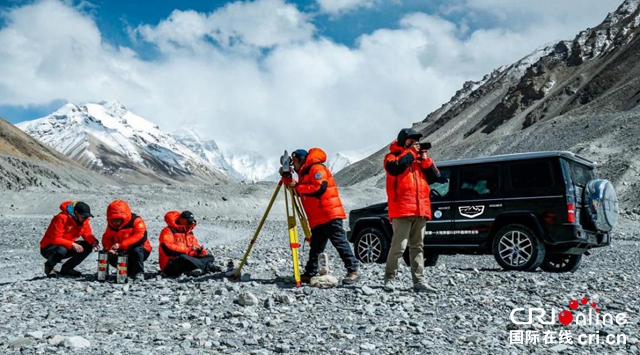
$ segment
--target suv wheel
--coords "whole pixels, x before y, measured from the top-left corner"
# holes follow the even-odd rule
[[[575,272],[579,267],[582,259],[582,255],[561,255],[556,254],[547,256],[543,262],[540,267],[543,271],[557,273],[571,272]]]
[[[498,231],[493,241],[493,253],[496,260],[504,270],[527,271],[533,271],[541,265],[545,256],[545,249],[544,245],[535,234],[532,230],[522,225],[514,224],[505,227]]]
[[[423,249],[424,263],[424,267],[429,267],[436,266],[437,262],[439,258],[439,254],[436,254],[430,251],[427,251],[427,249]],[[404,262],[405,260],[406,265],[410,266],[410,252],[408,247],[404,250],[403,257]]]
[[[357,236],[354,244],[355,246],[355,253],[358,260],[364,263],[382,263],[386,261],[389,245],[386,234],[379,229],[374,227],[363,228]]]

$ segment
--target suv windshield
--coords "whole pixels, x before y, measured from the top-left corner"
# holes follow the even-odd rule
[[[593,171],[591,168],[575,162],[568,161],[569,168],[572,180],[574,184],[582,186],[586,186],[587,183],[594,178]]]

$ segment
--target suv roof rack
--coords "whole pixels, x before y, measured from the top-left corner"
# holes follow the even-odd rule
[[[499,155],[476,158],[472,158],[456,160],[452,160],[437,162],[438,165],[443,167],[451,165],[477,164],[482,163],[498,162],[516,160],[520,160],[542,158],[560,156],[591,167],[596,167],[596,162],[592,161],[568,151],[542,151],[540,152],[536,152],[518,153]]]

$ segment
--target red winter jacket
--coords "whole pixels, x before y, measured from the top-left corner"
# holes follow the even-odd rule
[[[430,189],[427,182],[424,170],[430,168],[434,162],[429,158],[422,160],[419,159],[419,155],[414,150],[398,146],[395,140],[390,146],[390,152],[385,157],[384,162],[384,166],[386,173],[386,188],[388,199],[388,209],[389,219],[404,217],[424,217],[431,220],[430,193]]]
[[[301,196],[301,201],[304,209],[307,216],[310,228],[329,222],[335,219],[345,219],[346,215],[339,196],[337,187],[331,173],[328,168],[323,165],[326,160],[326,153],[322,150],[318,148],[312,148],[309,151],[304,164],[298,173],[299,181],[296,186],[296,190]]]
[[[142,218],[132,213],[128,204],[122,200],[115,200],[107,207],[107,227],[102,238],[103,247],[108,250],[117,243],[119,243],[118,251],[126,251],[132,246],[141,243],[144,249],[151,253],[152,248],[147,236],[147,228]],[[115,219],[123,219],[122,225],[116,228],[110,222]]]
[[[75,202],[69,201],[64,201],[60,206],[61,212],[54,216],[43,237],[40,243],[41,250],[51,245],[57,245],[64,246],[67,250],[71,249],[73,243],[81,236],[88,243],[92,244],[97,241],[93,234],[90,224],[90,218],[87,218],[82,224],[78,224],[73,213]]]
[[[186,254],[190,256],[201,257],[207,255],[206,250],[202,249],[200,253],[192,250],[191,247],[200,247],[200,244],[192,232],[196,224],[189,226],[178,225],[177,221],[182,213],[178,211],[171,211],[166,214],[164,218],[167,225],[161,232],[159,239],[159,262],[161,271],[164,272],[166,265],[174,258],[182,254]]]

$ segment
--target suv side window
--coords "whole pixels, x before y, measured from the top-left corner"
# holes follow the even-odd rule
[[[464,167],[460,168],[459,191],[458,191],[460,199],[479,199],[499,196],[500,182],[500,170],[499,165],[478,165],[474,166]]]
[[[451,168],[441,168],[440,171],[441,176],[439,180],[429,185],[431,191],[430,196],[431,201],[439,201],[450,200],[450,186]]]
[[[549,188],[554,186],[554,181],[551,164],[546,159],[541,161],[529,161],[514,163],[510,165],[509,170],[511,187],[514,189],[542,189]]]

